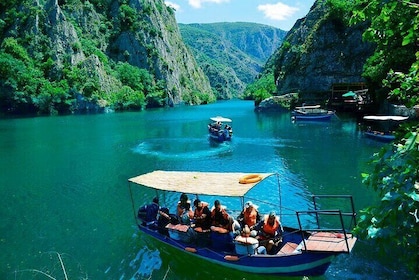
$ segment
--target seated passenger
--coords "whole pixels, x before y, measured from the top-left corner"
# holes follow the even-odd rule
[[[210,229],[211,225],[211,212],[208,207],[208,204],[203,202],[198,199],[197,198],[194,202],[195,209],[194,211],[194,215],[193,217],[195,225],[195,231],[200,232]]]
[[[190,208],[190,201],[185,193],[182,193],[180,197],[180,199],[177,205],[177,216],[180,224],[190,224],[190,221],[188,221],[193,218],[193,212]]]
[[[177,215],[180,217],[183,213],[187,203],[189,202],[187,194],[183,193],[182,193],[179,200],[177,204]]]
[[[216,231],[222,233],[226,233],[231,231],[232,229],[232,225],[233,221],[232,220],[224,208],[220,203],[219,200],[215,200],[214,205],[214,207],[211,213],[211,230]]]
[[[259,240],[259,244],[265,246],[268,254],[275,254],[277,249],[279,249],[279,245],[282,241],[282,237],[283,229],[278,217],[277,217],[275,211],[270,211],[269,215],[265,215],[264,219],[257,224],[254,229],[258,231],[257,239]]]
[[[263,246],[259,246],[259,244],[258,239],[255,238],[251,236],[251,231],[250,229],[246,224],[243,229],[240,233],[235,239],[236,243],[236,252],[239,254],[266,254],[266,248]]]
[[[190,225],[192,220],[194,216],[194,212],[191,209],[190,202],[186,203],[184,207],[183,212],[180,216],[180,224],[186,225]]]
[[[158,197],[154,197],[152,203],[150,204],[144,205],[138,209],[138,218],[142,220],[142,225],[153,229],[157,229],[157,215],[160,209]]]
[[[257,206],[255,205],[250,201],[249,201],[245,203],[245,207],[238,217],[237,220],[239,222],[242,229],[247,225],[251,231],[249,236],[256,237],[258,231],[254,230],[255,225],[261,221],[261,217],[257,209]]]
[[[158,231],[161,234],[169,236],[169,233],[167,228],[166,227],[171,221],[171,219],[168,208],[163,207],[159,212],[159,216],[157,221]]]

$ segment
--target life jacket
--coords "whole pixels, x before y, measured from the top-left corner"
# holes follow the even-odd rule
[[[268,216],[265,216],[264,220],[263,231],[265,233],[273,237],[275,236],[278,229],[280,225],[278,220],[279,219],[275,218],[274,223],[272,226],[268,223]]]
[[[228,225],[229,221],[229,216],[225,210],[222,207],[220,211],[217,211],[217,208],[214,208],[211,213],[211,217],[213,222],[213,225],[217,226],[220,225],[224,226]]]
[[[211,225],[211,213],[207,206],[203,206],[200,210],[197,208],[195,208],[194,215],[195,225],[198,227],[203,227],[204,229],[208,229]],[[205,214],[207,215],[204,219],[203,214]]]
[[[253,208],[250,212],[245,210],[244,209],[243,215],[243,219],[245,224],[246,224],[250,227],[255,225],[257,222],[257,210]]]

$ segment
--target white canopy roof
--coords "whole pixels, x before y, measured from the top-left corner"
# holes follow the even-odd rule
[[[295,109],[317,109],[322,107],[319,105],[307,105],[309,106],[305,106],[295,107]]]
[[[213,117],[209,118],[213,121],[218,122],[232,122],[232,120],[228,118],[225,118],[221,116],[215,116],[217,117]]]
[[[130,180],[128,181],[158,190],[180,192],[204,195],[227,196],[231,196],[240,197],[245,195],[249,190],[269,176],[273,175],[275,173],[258,173],[257,175],[261,176],[262,180],[254,183],[242,184],[238,182],[243,176],[255,174],[256,173],[230,173],[208,172],[171,171],[161,171],[159,170],[128,179]]]
[[[374,120],[387,121],[385,120],[400,121],[406,120],[410,117],[400,116],[364,116],[363,118],[366,120]]]

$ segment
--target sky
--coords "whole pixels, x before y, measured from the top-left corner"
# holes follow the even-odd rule
[[[165,0],[166,5],[173,7],[175,11],[177,23],[203,23],[226,22],[251,22],[269,25],[281,29],[285,31],[289,31],[298,19],[305,17],[316,0]]]

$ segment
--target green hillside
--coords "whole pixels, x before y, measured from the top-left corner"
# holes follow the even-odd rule
[[[253,23],[239,22],[235,23],[188,24],[179,24],[180,31],[185,42],[193,52],[198,63],[208,77],[211,85],[218,99],[227,99],[242,96],[245,88],[249,83],[252,83],[262,70],[264,65],[268,59],[281,44],[286,32],[270,26]]]
[[[193,56],[182,41],[173,9],[165,5],[163,0],[120,1],[116,0],[92,1],[73,0],[67,1],[42,0],[38,1],[20,0],[0,1],[0,112],[18,114],[34,113],[39,114],[52,114],[82,111],[102,111],[109,108],[115,110],[140,109],[148,107],[173,106],[179,104],[201,104],[216,101],[208,80],[197,64]]]

